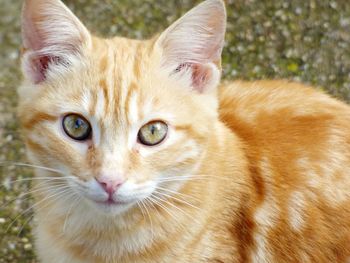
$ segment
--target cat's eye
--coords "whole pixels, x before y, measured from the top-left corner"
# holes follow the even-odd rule
[[[88,139],[90,137],[92,129],[90,123],[83,117],[77,114],[68,114],[63,118],[62,125],[64,130],[67,135],[73,139],[81,141]]]
[[[145,145],[149,146],[153,146],[158,144],[162,142],[165,138],[167,134],[168,130],[168,125],[161,121],[153,121],[148,123],[142,127],[141,128],[138,133],[138,138],[139,142]]]

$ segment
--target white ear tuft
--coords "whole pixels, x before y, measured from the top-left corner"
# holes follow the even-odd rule
[[[79,55],[82,47],[91,45],[91,40],[90,33],[73,13],[59,0],[25,0],[22,13],[22,38],[24,51],[23,60],[23,71],[26,77],[36,84],[45,80],[49,70],[53,71],[55,66],[68,67],[75,56]]]
[[[219,0],[206,0],[191,10],[179,19],[160,35],[157,43],[163,51],[162,66],[168,68],[174,74],[184,73],[180,75],[191,74],[192,81],[191,86],[198,91],[203,92],[213,86],[217,85],[220,78],[220,69],[221,54],[224,44],[224,38],[226,26],[226,13],[223,1]]]

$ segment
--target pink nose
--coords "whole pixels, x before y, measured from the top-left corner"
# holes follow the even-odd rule
[[[103,177],[103,176],[96,179],[97,181],[102,187],[109,195],[113,195],[122,184],[124,183],[123,179],[119,178],[115,178]]]

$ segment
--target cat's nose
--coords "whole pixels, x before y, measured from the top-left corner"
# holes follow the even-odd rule
[[[102,187],[110,196],[114,194],[120,186],[124,183],[124,179],[123,179],[120,177],[110,177],[102,176],[98,178],[96,178],[97,181]]]

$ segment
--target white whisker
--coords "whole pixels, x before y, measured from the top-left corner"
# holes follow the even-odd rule
[[[168,192],[169,193],[181,196],[185,198],[189,198],[192,199],[197,202],[199,202],[201,201],[197,198],[191,195],[182,193],[180,192],[174,191],[170,189],[165,188],[158,186],[155,188],[157,189]]]
[[[63,226],[62,233],[65,233],[66,226],[68,219],[68,218],[73,207],[77,205],[79,202],[81,198],[81,197],[77,195],[77,197],[73,200],[72,204],[68,210],[66,214]]]
[[[148,197],[145,199],[144,200],[145,203],[150,205],[151,207],[152,205],[153,210],[155,210],[160,218],[161,217],[162,217],[159,213],[158,209],[154,206],[153,202],[148,198],[150,197]]]
[[[35,216],[34,214],[32,215],[26,220],[25,221],[22,225],[18,232],[17,236],[19,236],[26,224],[31,221],[34,217]],[[54,201],[58,199],[56,197],[54,200],[50,200],[45,206],[41,207],[41,209],[46,207],[52,203]],[[70,196],[74,196],[74,192],[73,195]]]
[[[9,184],[11,184],[19,182],[32,181],[39,181],[41,180],[46,181],[67,180],[75,178],[72,176],[66,176],[64,177],[40,177],[24,178],[10,181],[5,184],[11,183]],[[4,186],[4,184],[1,184],[0,186]]]
[[[162,196],[164,196],[171,199],[175,200],[179,202],[187,205],[191,207],[196,209],[201,210],[200,208],[193,205],[194,204],[188,203],[188,202],[181,199],[167,194],[163,192],[157,191],[153,191],[156,193]]]
[[[56,184],[58,185],[53,185],[45,186],[38,188],[39,187],[34,187],[33,190],[30,191],[26,193],[22,194],[21,194],[17,197],[10,200],[5,203],[6,204],[1,205],[0,209],[2,209],[4,208],[11,203],[26,196],[30,195],[37,192],[48,190],[54,190],[58,188],[56,187],[67,186],[64,184]],[[22,201],[29,199],[30,198],[26,198]]]
[[[137,201],[136,203],[138,207],[139,207],[141,212],[143,216],[143,219],[146,220],[145,217],[145,216],[142,206],[140,205],[141,201]]]
[[[153,195],[153,198],[156,198],[158,201],[162,201],[167,204],[178,210],[190,218],[192,217],[182,209],[178,207],[172,203],[162,198],[155,195]]]
[[[12,226],[19,218],[21,216],[25,214],[29,211],[36,207],[40,204],[56,196],[59,196],[64,194],[72,190],[69,187],[65,186],[61,188],[57,188],[60,190],[63,189],[62,191],[51,195],[45,198],[34,204],[21,213],[17,216],[15,218],[10,224],[7,228],[5,232],[6,234],[8,231]]]
[[[0,166],[6,166],[4,165],[12,166],[10,165],[19,166],[28,167],[32,168],[36,168],[53,172],[58,173],[63,175],[65,174],[61,171],[53,168],[37,165],[30,164],[26,163],[19,162],[15,162],[3,161],[5,162],[0,162]]]
[[[154,199],[154,196],[152,196],[148,197],[149,200],[154,203],[160,207],[165,211],[174,219],[176,219],[176,218],[172,212],[169,212],[171,211],[159,201],[156,199]],[[162,199],[161,201],[163,201]]]
[[[148,210],[148,208],[142,200],[141,203],[144,207],[148,216],[150,222],[151,234],[151,243],[153,243],[154,239],[153,224],[151,216]]]

